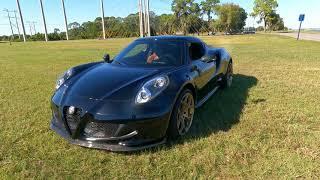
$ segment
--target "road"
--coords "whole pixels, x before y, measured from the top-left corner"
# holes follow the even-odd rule
[[[305,40],[320,41],[320,33],[301,33],[300,35],[300,39]],[[292,37],[297,38],[297,33],[278,33],[279,35]]]

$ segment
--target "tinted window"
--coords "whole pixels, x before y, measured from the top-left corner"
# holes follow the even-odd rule
[[[181,65],[183,52],[183,42],[178,41],[166,40],[139,40],[135,41],[122,51],[119,55],[115,57],[113,63],[117,63],[129,65],[158,66],[174,66]]]
[[[197,60],[204,56],[205,52],[205,50],[202,44],[200,43],[190,43],[189,46],[189,55],[192,61],[193,60]]]

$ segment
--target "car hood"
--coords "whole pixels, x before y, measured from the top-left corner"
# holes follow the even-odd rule
[[[109,64],[105,63],[102,63],[91,68],[81,73],[76,77],[75,77],[73,81],[69,86],[68,94],[71,96],[83,97],[100,100],[110,95],[118,90],[131,84],[135,82],[151,76],[161,71],[160,69],[148,68],[140,68]]]

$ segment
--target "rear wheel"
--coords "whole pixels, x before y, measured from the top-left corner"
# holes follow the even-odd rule
[[[230,61],[228,65],[227,71],[223,78],[222,77],[221,86],[222,88],[226,88],[231,87],[233,80],[233,65],[231,61]]]
[[[189,130],[192,124],[195,108],[195,104],[193,94],[189,89],[185,89],[180,95],[175,105],[171,118],[169,125],[168,132],[168,136],[171,138],[176,138],[180,136],[185,135]]]

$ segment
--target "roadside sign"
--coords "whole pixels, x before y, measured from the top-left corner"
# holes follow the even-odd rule
[[[300,14],[299,19],[299,21],[304,21],[305,17],[305,14]]]
[[[303,22],[305,18],[305,14],[300,14],[299,17],[300,24],[299,29],[297,40],[299,40],[300,36],[301,27],[302,23]]]

